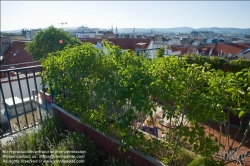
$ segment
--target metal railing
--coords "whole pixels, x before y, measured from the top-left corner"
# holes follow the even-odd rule
[[[33,66],[27,67],[10,69],[4,70],[0,70],[0,75],[4,75],[8,77],[0,79],[1,106],[0,119],[0,138],[2,138],[27,129],[38,125],[42,123],[45,118],[49,117],[51,110],[51,100],[50,102],[46,99],[45,90],[45,86],[41,86],[42,78],[40,74],[42,70],[42,65]]]

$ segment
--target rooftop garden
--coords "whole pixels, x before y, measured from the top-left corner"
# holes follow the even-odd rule
[[[234,162],[240,164],[244,163],[249,151],[242,153],[242,148],[249,147],[249,135],[250,123],[249,119],[250,97],[250,74],[249,61],[240,60],[230,61],[214,57],[207,58],[193,55],[181,57],[171,56],[164,57],[160,48],[156,59],[149,59],[147,53],[142,53],[138,56],[132,51],[122,51],[119,47],[109,45],[108,41],[103,41],[105,53],[89,43],[82,43],[70,38],[61,31],[51,27],[37,34],[34,42],[30,42],[27,46],[27,50],[35,59],[39,59],[44,69],[42,73],[42,81],[44,85],[49,83],[51,95],[56,97],[54,102],[72,114],[80,118],[81,123],[87,124],[108,136],[120,141],[119,150],[121,154],[127,150],[133,148],[151,156],[168,165],[223,165]],[[160,128],[153,122],[166,123],[165,127],[160,127],[161,136],[155,137],[152,133],[148,134],[142,131],[147,118],[151,119],[151,128]],[[232,129],[232,117],[237,118],[238,126]],[[217,134],[209,131],[213,126],[217,126]],[[163,109],[159,118],[158,108]]]
[[[249,118],[250,85],[249,81],[250,75],[250,68],[237,69],[237,72],[225,72],[217,68],[210,62],[200,58],[200,63],[192,63],[189,58],[181,58],[173,56],[149,59],[142,54],[137,57],[134,52],[127,51],[123,52],[119,47],[110,45],[105,41],[102,43],[107,51],[106,55],[102,51],[95,48],[94,45],[87,43],[73,47],[66,47],[64,50],[48,54],[47,58],[41,60],[43,66],[45,70],[42,74],[44,84],[48,83],[56,94],[56,103],[71,113],[80,118],[82,123],[89,124],[96,129],[121,141],[121,146],[125,149],[132,147],[152,156],[160,160],[166,164],[175,165],[180,165],[178,156],[183,152],[183,149],[187,149],[195,154],[191,159],[181,165],[186,165],[198,156],[203,157],[208,161],[220,163],[218,156],[222,159],[221,155],[221,150],[232,151],[237,151],[249,142],[249,131],[250,127]],[[137,125],[133,125],[134,122],[143,123],[147,116],[153,119],[157,112],[157,107],[163,108],[163,115],[162,119],[167,119],[170,127],[161,131],[166,134],[160,141],[152,136],[146,138],[145,133],[138,131]],[[222,137],[230,138],[230,116],[238,116],[240,124],[234,138],[236,140],[240,132],[244,133],[238,145],[235,147],[235,141],[228,143],[222,143]],[[220,137],[205,133],[204,124],[218,124],[220,131]],[[222,161],[228,163],[238,161],[238,159],[230,160],[226,158]],[[152,101],[152,97],[156,97],[161,104]],[[155,150],[156,145],[160,147]],[[225,129],[225,134],[221,131]]]

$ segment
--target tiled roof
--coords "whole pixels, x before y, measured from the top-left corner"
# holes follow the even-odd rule
[[[27,41],[16,41],[14,42],[13,42],[9,49],[5,52],[3,56],[4,56],[3,61],[1,61],[1,69],[6,69],[7,65],[12,65],[16,67],[16,68],[20,67],[24,67],[37,65],[41,64],[39,62],[35,62],[33,61],[31,56],[29,55],[27,51],[24,50],[25,46],[25,43],[29,42]],[[15,64],[17,65],[14,65]]]
[[[146,47],[147,49],[150,44],[152,40],[153,39],[148,38],[144,39],[145,38],[111,38],[106,40],[108,40],[108,41],[113,43],[118,46],[120,46],[120,48],[126,50],[128,49],[135,50],[136,46],[136,44],[141,43],[146,43]],[[87,38],[85,39],[79,39],[83,42],[89,42],[96,45],[98,43],[96,42],[100,42],[103,40],[99,39],[91,38]]]
[[[210,45],[208,46],[201,46],[197,48],[199,53],[203,52],[203,50],[205,55],[209,55],[210,51],[213,47],[216,47],[214,45]]]
[[[229,45],[239,48],[244,49],[249,48],[249,46],[244,44],[238,43],[232,43]]]
[[[182,56],[183,54],[187,54],[189,50],[189,48],[187,47],[178,47],[172,46],[171,48],[173,53],[174,52],[181,51]]]
[[[245,47],[241,45],[241,46],[238,44],[234,45],[236,44],[229,44],[231,45],[220,43],[218,43],[213,51],[212,55],[213,54],[214,55],[218,55],[219,52],[219,55],[222,51],[223,55],[225,53],[228,55],[230,53],[233,55],[231,56],[235,56],[239,53],[245,49],[246,48],[242,48]]]

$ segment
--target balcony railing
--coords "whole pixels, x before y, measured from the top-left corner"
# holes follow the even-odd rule
[[[21,131],[38,125],[42,123],[44,119],[50,116],[51,112],[51,102],[52,98],[46,95],[45,91],[46,87],[41,85],[42,79],[40,74],[42,70],[42,66],[40,65],[27,67],[0,70],[0,75],[5,77],[1,77],[0,82],[1,104],[0,111],[0,138],[2,138]]]

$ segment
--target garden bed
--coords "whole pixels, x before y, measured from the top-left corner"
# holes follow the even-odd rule
[[[80,119],[72,115],[60,107],[54,104],[52,104],[53,112],[54,114],[59,116],[64,124],[65,124],[66,128],[71,131],[81,131],[88,137],[93,140],[97,145],[97,147],[105,151],[107,156],[108,155],[112,155],[116,157],[121,157],[121,152],[118,150],[121,145],[119,140],[114,139],[109,137],[102,133],[96,130],[90,126],[86,124],[81,124]],[[122,155],[123,158],[129,158],[132,165],[139,165],[156,166],[154,165],[160,166],[164,166],[165,164],[149,156],[147,156],[139,152],[134,149],[129,149],[123,154]]]
[[[7,166],[11,164],[24,165],[63,165],[70,165],[68,164],[81,165],[95,166],[102,165],[113,166],[117,165],[122,166],[131,166],[129,159],[114,158],[116,157],[110,155],[106,156],[104,151],[97,148],[95,143],[84,135],[83,133],[78,131],[74,132],[70,132],[65,129],[60,120],[57,116],[52,117],[52,118],[45,120],[42,126],[38,130],[34,129],[30,131],[24,131],[11,139],[5,145],[1,145],[0,154],[1,154],[0,161],[0,166]]]

